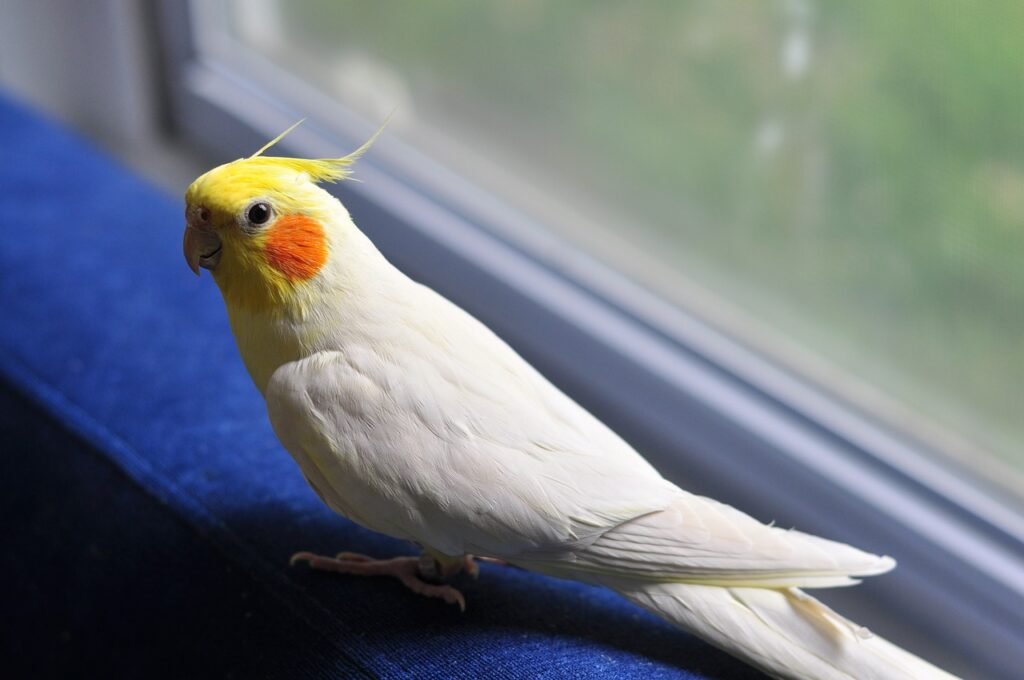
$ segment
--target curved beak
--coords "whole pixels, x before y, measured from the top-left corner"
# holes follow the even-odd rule
[[[218,264],[222,251],[222,242],[218,235],[208,228],[198,227],[188,224],[185,230],[183,242],[183,250],[185,259],[189,267],[197,276],[200,272],[200,268],[213,271]]]

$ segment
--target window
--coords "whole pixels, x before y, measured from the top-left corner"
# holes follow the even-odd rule
[[[1017,5],[771,3],[703,2],[632,5],[562,2],[381,4],[271,1],[194,3],[190,12],[167,10],[164,24],[176,27],[169,62],[178,122],[194,137],[237,156],[304,115],[311,120],[286,142],[304,153],[344,152],[394,111],[389,132],[359,168],[365,183],[340,187],[350,210],[392,258],[482,317],[553,378],[688,488],[719,497],[759,516],[892,553],[902,560],[897,575],[827,596],[851,616],[948,667],[998,672],[1013,667],[1007,649],[1020,649],[1023,523],[1021,514],[1024,426],[1017,414],[1024,394],[1024,280],[1018,260],[1024,249],[1024,141]]]
[[[608,262],[758,348],[990,478],[1024,492],[1024,425],[1017,406],[1024,398],[1024,279],[1017,255],[1024,251],[1024,172],[1019,60],[1015,60],[1019,8],[994,4],[964,12],[954,4],[838,6],[797,0],[775,3],[675,3],[630,7],[579,2],[455,3],[396,8],[356,2],[229,2],[211,23],[374,122],[395,111],[392,131]]]

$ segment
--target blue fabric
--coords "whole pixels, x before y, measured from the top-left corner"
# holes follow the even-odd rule
[[[0,165],[0,397],[3,551],[0,576],[7,588],[0,642],[7,675],[42,677],[69,675],[129,677],[495,677],[750,678],[758,675],[734,660],[600,589],[485,564],[479,581],[461,580],[468,611],[412,595],[395,581],[330,575],[286,566],[291,552],[352,550],[382,556],[414,553],[413,547],[362,529],[332,514],[317,500],[269,429],[262,402],[239,361],[214,283],[192,276],[181,258],[182,203],[146,184],[65,129],[0,96],[0,135],[5,158]]]

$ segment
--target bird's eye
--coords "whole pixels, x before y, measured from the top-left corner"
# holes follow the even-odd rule
[[[246,211],[246,218],[249,223],[253,225],[262,225],[268,222],[272,214],[271,208],[269,204],[261,201],[252,204]]]

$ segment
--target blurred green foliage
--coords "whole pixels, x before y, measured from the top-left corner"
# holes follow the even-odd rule
[[[458,0],[411,3],[313,1],[283,4],[289,35],[302,37],[303,53],[331,56],[302,63],[326,83],[338,55],[363,54],[401,73],[421,114],[440,125],[463,125],[493,139],[493,153],[545,167],[536,180],[555,192],[571,187],[636,218],[621,230],[669,264],[689,272],[760,319],[860,377],[1016,464],[1024,465],[1024,89],[1024,2],[933,0],[814,2],[515,0],[492,3]]]

